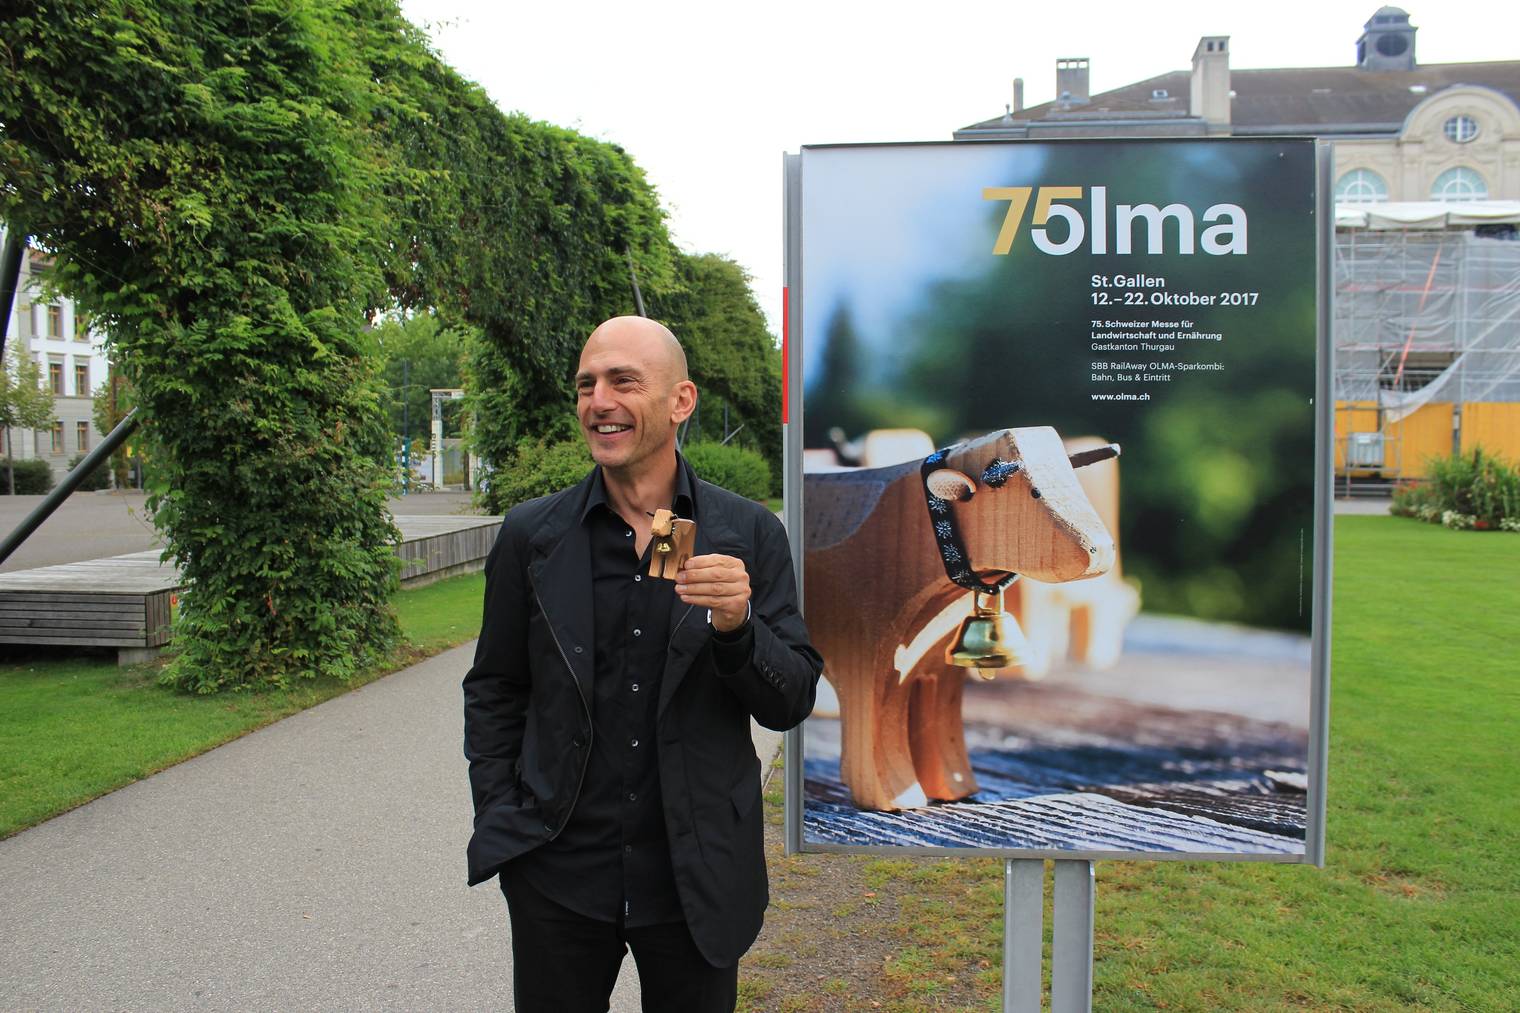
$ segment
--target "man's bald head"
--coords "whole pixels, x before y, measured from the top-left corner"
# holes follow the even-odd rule
[[[669,387],[689,379],[687,359],[680,342],[666,326],[654,320],[637,316],[620,316],[609,319],[597,327],[588,338],[582,353],[583,360],[594,347],[598,350],[615,347],[636,355],[652,369],[657,369]]]
[[[594,460],[614,474],[632,474],[646,468],[675,467],[677,429],[695,409],[698,391],[687,375],[686,355],[670,330],[656,321],[632,315],[609,319],[594,330],[583,347],[576,376],[577,414]]]

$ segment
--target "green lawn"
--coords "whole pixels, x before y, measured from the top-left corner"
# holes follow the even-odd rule
[[[1515,862],[1520,833],[1520,769],[1515,750],[1520,727],[1520,536],[1456,531],[1395,517],[1337,517],[1335,535],[1332,690],[1326,868],[1109,862],[1099,865],[1094,1003],[1108,1009],[1520,1009],[1520,869]]]
[[[284,691],[199,697],[181,694],[156,685],[157,666],[117,668],[113,655],[61,657],[41,649],[23,660],[0,663],[0,806],[1,838],[255,729],[344,692],[406,664],[473,638],[478,633],[484,582],[482,574],[469,574],[398,594],[394,603],[407,644],[390,663],[353,682],[313,681]]]
[[[1397,518],[1352,517],[1337,520],[1327,868],[1251,864],[1099,862],[1094,1006],[1102,1010],[1520,1010],[1520,766],[1515,752],[1520,736],[1520,535],[1453,531]],[[152,670],[121,670],[105,659],[0,665],[0,833],[4,835],[351,687],[315,684],[281,693],[217,698],[182,697],[152,685]],[[784,881],[792,864],[846,863],[868,898],[857,917],[876,918],[875,893],[898,883],[889,933],[896,941],[879,979],[884,1009],[947,1008],[931,985],[941,971],[976,981],[977,1008],[996,1009],[1001,940],[1001,862],[804,856],[775,863],[774,877]],[[476,574],[398,596],[403,629],[420,654],[470,638],[478,626],[482,579]],[[833,1008],[810,975],[798,975],[795,995],[771,994],[764,1008]]]
[[[1332,696],[1326,868],[1242,863],[1098,862],[1093,1007],[1099,1010],[1520,1010],[1520,620],[1520,535],[1456,531],[1395,517],[1345,516],[1335,522]],[[765,996],[744,1009],[998,1009],[1001,964],[1002,862],[803,855],[773,861],[773,902],[810,891],[824,861],[878,912],[869,923],[843,918],[843,938],[860,941],[874,934],[887,940],[869,996],[840,1005],[820,993],[812,975],[778,979],[759,967],[745,968],[745,994]]]

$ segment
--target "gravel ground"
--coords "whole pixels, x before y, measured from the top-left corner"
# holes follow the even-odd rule
[[[767,854],[772,899],[761,935],[741,964],[739,1011],[862,1011],[985,1010],[998,1008],[1000,983],[1001,891],[996,861],[861,857],[835,854],[784,855],[780,779],[778,773],[767,789]],[[946,921],[936,915],[953,910],[959,913]],[[961,920],[968,910],[974,913],[974,925]]]

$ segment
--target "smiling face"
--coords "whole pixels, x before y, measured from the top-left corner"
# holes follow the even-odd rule
[[[639,317],[617,317],[596,328],[583,348],[576,377],[577,415],[594,461],[618,474],[635,475],[650,467],[673,461],[677,426],[690,415],[696,404],[696,387],[686,376],[684,354],[674,336],[659,323]]]

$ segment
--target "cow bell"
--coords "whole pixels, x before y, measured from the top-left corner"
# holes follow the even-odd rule
[[[1022,665],[1026,659],[1028,644],[1015,618],[1004,610],[1003,590],[988,593],[973,591],[973,613],[962,622],[956,639],[946,651],[946,663],[989,673],[981,677],[990,679],[992,670]]]

